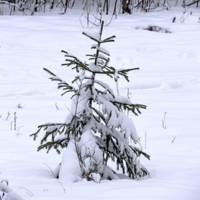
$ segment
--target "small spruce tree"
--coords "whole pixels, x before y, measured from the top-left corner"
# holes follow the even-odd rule
[[[118,177],[108,165],[109,158],[115,161],[117,168],[121,167],[123,173],[127,173],[130,178],[134,179],[142,177],[148,174],[148,170],[140,164],[140,154],[149,159],[149,155],[145,153],[135,145],[138,141],[138,137],[132,120],[125,114],[124,110],[131,112],[136,115],[141,114],[140,109],[145,109],[146,105],[134,104],[127,97],[116,96],[111,88],[104,82],[97,79],[97,75],[106,75],[117,81],[120,76],[129,81],[128,72],[139,69],[135,68],[117,70],[113,67],[108,65],[110,60],[109,58],[110,54],[106,49],[101,47],[101,43],[114,42],[115,35],[102,40],[102,34],[104,22],[102,21],[99,33],[93,34],[83,32],[84,35],[88,37],[96,43],[90,47],[96,51],[94,55],[87,55],[91,61],[90,63],[83,62],[75,56],[65,51],[61,51],[65,54],[66,60],[65,66],[70,67],[78,73],[79,75],[74,78],[71,85],[67,83],[63,80],[47,69],[43,69],[51,75],[50,80],[58,82],[58,88],[64,89],[62,95],[72,92],[72,104],[70,112],[67,116],[64,123],[51,123],[40,125],[37,132],[31,135],[35,140],[39,132],[44,129],[45,133],[37,150],[47,149],[47,153],[53,147],[60,154],[60,148],[65,148],[67,152],[61,163],[61,170],[69,164],[71,159],[76,159],[79,165],[80,173],[75,175],[88,180],[93,180],[99,182],[101,178],[108,179],[117,179]],[[76,152],[74,158],[70,157],[72,152]],[[69,159],[66,165],[64,159]],[[62,172],[60,171],[59,177],[62,177]],[[69,149],[74,150],[69,152]]]

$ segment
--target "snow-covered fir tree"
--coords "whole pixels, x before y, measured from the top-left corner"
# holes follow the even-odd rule
[[[95,50],[95,54],[91,55],[87,55],[91,63],[83,62],[75,56],[65,51],[66,63],[63,64],[77,71],[78,75],[74,79],[71,85],[66,82],[47,69],[43,69],[51,75],[50,80],[58,82],[58,88],[64,89],[63,95],[69,92],[72,93],[72,98],[71,109],[66,118],[64,123],[51,123],[40,125],[38,131],[31,135],[35,139],[40,131],[44,129],[45,133],[37,150],[47,149],[47,153],[53,147],[60,154],[60,147],[65,149],[61,163],[57,171],[58,177],[64,180],[68,180],[73,182],[84,178],[98,182],[102,179],[119,179],[119,177],[108,165],[108,160],[115,161],[117,169],[121,168],[123,172],[127,174],[130,178],[134,179],[142,177],[148,174],[147,169],[140,164],[140,155],[151,158],[135,145],[138,143],[138,136],[132,120],[126,115],[124,111],[129,111],[136,115],[141,114],[140,109],[145,109],[146,105],[137,104],[133,104],[129,98],[115,95],[112,89],[109,85],[102,81],[97,79],[97,75],[105,75],[117,81],[119,77],[123,77],[129,82],[128,72],[139,68],[134,68],[117,70],[113,67],[109,66],[109,58],[110,54],[106,49],[101,47],[101,44],[114,41],[115,35],[102,40],[102,34],[104,23],[102,20],[100,30],[95,35],[87,32],[82,33],[96,43],[90,47]]]

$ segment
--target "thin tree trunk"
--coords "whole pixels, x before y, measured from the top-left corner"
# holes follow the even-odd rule
[[[15,12],[15,5],[13,8],[13,12]],[[12,3],[16,4],[16,0],[14,0],[14,2]]]
[[[72,2],[72,5],[71,7],[72,9],[75,3],[75,0]]]
[[[103,11],[104,13],[105,11],[106,1],[108,0],[104,0]]]
[[[131,14],[130,5],[130,0],[128,0],[128,3],[127,0],[123,0],[122,3],[122,13],[128,12],[127,13]]]
[[[45,14],[46,4],[46,0],[44,2],[44,12]]]
[[[34,12],[37,12],[38,2],[38,0],[36,0],[35,3]]]
[[[106,9],[106,14],[108,14],[109,10],[109,4],[108,0],[105,0],[104,2],[103,11],[104,13]]]
[[[198,0],[196,1],[191,3],[186,5],[186,6],[190,6],[196,3],[198,4],[200,1],[200,0]]]
[[[113,15],[117,15],[116,11],[117,3],[118,0],[116,0],[115,3],[114,8]]]
[[[56,0],[53,0],[51,5],[50,9],[53,9],[55,1]]]
[[[65,4],[65,8],[64,13],[66,13],[68,6],[70,0],[66,0]]]
[[[109,10],[109,4],[108,0],[105,2],[107,2],[106,5],[106,14],[108,14]]]
[[[12,15],[13,8],[12,4],[10,8],[11,10],[10,11],[10,15]]]

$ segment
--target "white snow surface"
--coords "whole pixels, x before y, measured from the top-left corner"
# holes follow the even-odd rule
[[[79,200],[111,199],[120,200],[124,199],[129,200],[135,199],[140,200],[200,200],[200,194],[200,62],[200,42],[199,35],[200,31],[199,16],[199,9],[191,8],[193,14],[186,19],[184,23],[180,22],[183,10],[179,8],[173,8],[169,11],[146,13],[135,12],[131,15],[120,15],[108,26],[104,28],[103,38],[116,35],[115,43],[102,44],[110,53],[110,65],[116,67],[117,69],[139,67],[141,70],[130,72],[130,83],[121,78],[118,81],[120,95],[127,96],[128,88],[130,98],[133,103],[139,103],[147,105],[147,109],[142,111],[142,115],[138,117],[129,114],[133,121],[138,133],[143,150],[151,155],[151,161],[141,157],[141,163],[150,171],[150,176],[140,180],[131,180],[127,179],[110,181],[104,180],[100,183],[81,181],[74,183],[70,183],[60,180],[61,186],[53,174],[54,169],[58,166],[63,155],[59,155],[53,150],[48,154],[44,151],[36,152],[42,135],[34,142],[29,134],[36,132],[38,125],[50,122],[63,122],[69,112],[69,108],[71,104],[70,94],[60,97],[61,91],[57,90],[57,83],[48,80],[49,75],[42,69],[45,67],[67,82],[72,81],[76,73],[65,66],[60,66],[64,61],[64,56],[60,51],[65,50],[77,55],[81,60],[86,61],[85,53],[94,53],[90,48],[93,41],[81,34],[83,29],[79,21],[79,14],[69,11],[66,15],[32,16],[1,16],[0,23],[0,135],[0,181],[4,179],[9,180],[9,187],[23,199],[52,200],[58,199]],[[135,28],[149,25],[157,25],[170,30],[172,34],[158,33]],[[98,76],[98,79],[105,82],[116,92],[116,85],[113,79]],[[14,112],[17,116],[16,123],[16,130],[14,130]],[[172,23],[172,19],[175,15],[177,19],[176,23]],[[92,31],[96,32],[97,28],[93,26]]]

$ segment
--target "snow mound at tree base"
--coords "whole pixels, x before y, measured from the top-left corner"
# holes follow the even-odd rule
[[[84,179],[91,180],[98,183],[102,180],[116,180],[120,179],[118,176],[110,167],[103,164],[101,162],[102,153],[98,147],[95,142],[95,138],[92,136],[90,132],[85,132],[82,137],[80,143],[79,141],[76,145],[75,142],[69,142],[68,146],[63,154],[61,164],[55,169],[54,173],[56,177],[60,179],[62,183],[74,183],[80,181]]]
[[[71,142],[70,142],[63,155],[61,164],[59,172],[59,179],[63,182],[65,183],[70,182],[70,183],[77,182],[79,176],[80,178],[81,176],[81,172],[78,161],[77,155],[76,153],[74,144]]]

